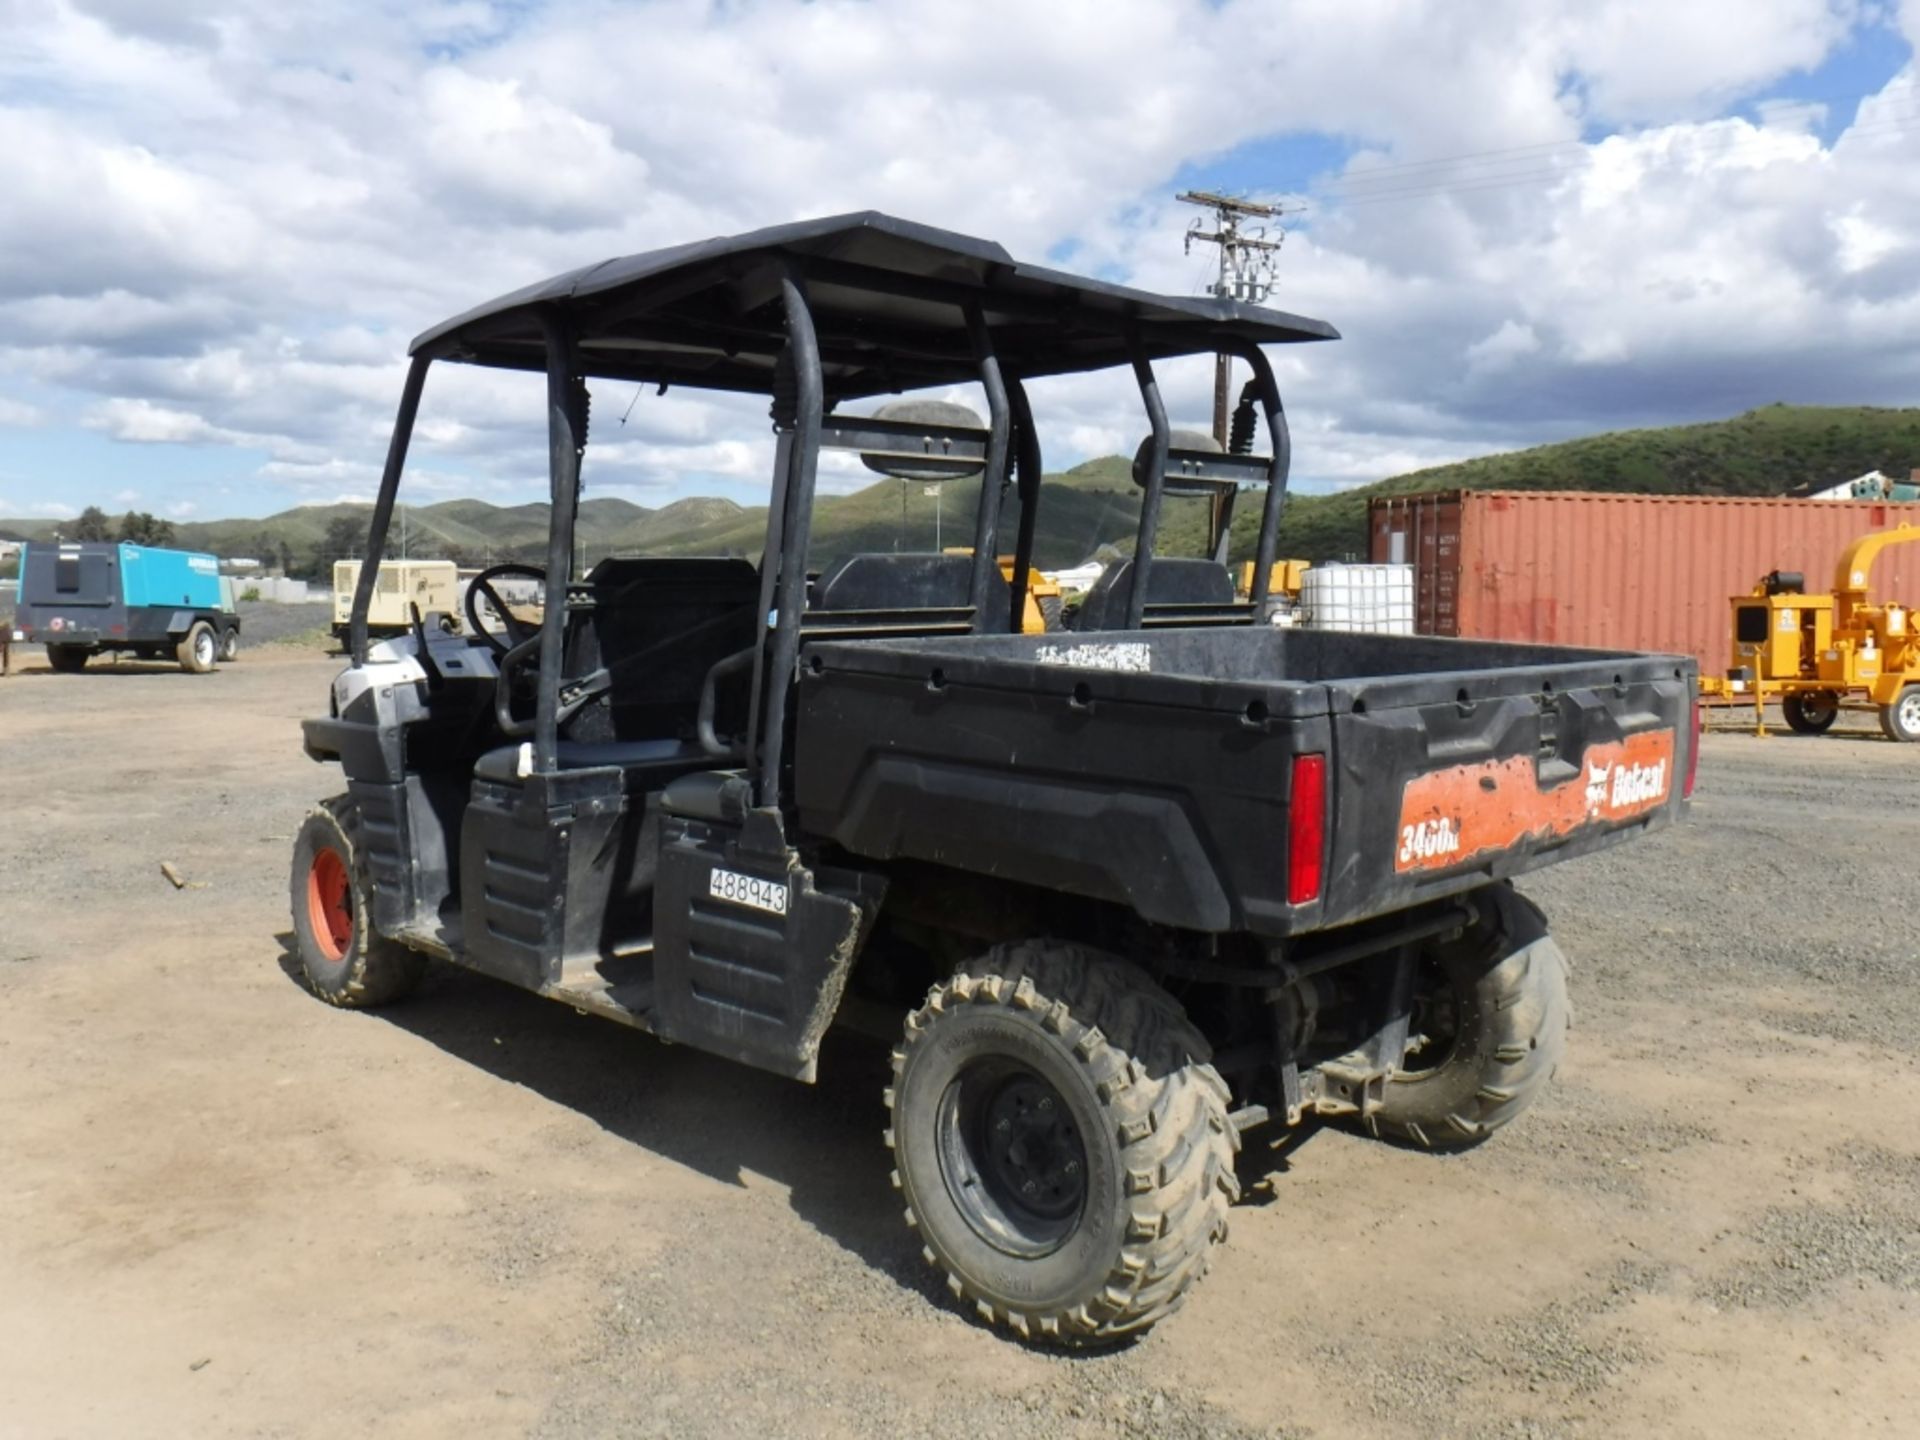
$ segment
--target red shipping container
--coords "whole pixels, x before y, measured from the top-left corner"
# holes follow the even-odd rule
[[[1419,633],[1694,655],[1704,676],[1723,675],[1729,664],[1730,596],[1747,593],[1770,570],[1800,571],[1812,593],[1831,590],[1838,556],[1859,535],[1903,523],[1920,524],[1920,503],[1663,496],[1579,492],[1457,491],[1375,498],[1369,505],[1370,559],[1415,565],[1415,628]],[[1870,579],[1872,596],[1920,607],[1920,545],[1885,550]]]

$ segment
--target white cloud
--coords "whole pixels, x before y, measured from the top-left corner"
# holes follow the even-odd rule
[[[143,444],[242,444],[242,438],[234,432],[213,424],[198,414],[162,406],[142,398],[116,397],[93,407],[83,422],[89,427],[105,433],[115,440]]]
[[[51,501],[35,502],[27,507],[29,512],[36,515],[59,519],[72,518],[78,514],[75,507],[64,502]]]
[[[166,507],[166,513],[176,519],[185,519],[195,514],[199,507],[193,502],[187,501],[173,502]]]
[[[142,497],[140,491],[130,488],[126,488],[115,493],[113,499],[116,504],[132,505],[138,503]]]
[[[1540,350],[1542,344],[1532,326],[1508,317],[1490,334],[1468,346],[1464,355],[1471,369],[1493,371],[1505,369]]]
[[[221,0],[183,10],[119,0],[47,0],[11,11],[0,79],[0,424],[80,425],[126,443],[242,447],[266,456],[243,508],[370,491],[379,475],[410,334],[482,298],[611,255],[807,215],[874,206],[995,238],[1029,259],[1069,246],[1074,262],[1158,288],[1191,290],[1196,268],[1177,241],[1191,212],[1165,198],[1181,165],[1277,134],[1337,134],[1359,151],[1286,242],[1276,303],[1330,317],[1349,338],[1275,356],[1294,416],[1298,473],[1336,483],[1604,425],[1699,417],[1774,398],[1903,401],[1920,378],[1910,339],[1920,318],[1920,197],[1911,65],[1828,147],[1818,106],[1762,104],[1756,121],[1723,118],[1728,101],[1821,61],[1868,11],[1852,0],[1429,0],[1007,0],[617,7],[283,5]],[[596,384],[589,486],[640,492],[758,487],[771,454],[763,402]],[[413,452],[423,490],[532,498],[544,489],[543,399],[538,378],[437,367]],[[1142,424],[1125,376],[1051,383],[1041,415],[1051,460],[1132,448]],[[1210,366],[1167,366],[1166,393],[1184,421],[1205,423]],[[1904,0],[1898,23],[1920,39],[1920,0]],[[857,484],[856,471],[828,469],[827,488]]]

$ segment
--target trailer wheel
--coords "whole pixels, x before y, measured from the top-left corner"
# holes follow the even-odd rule
[[[209,673],[214,669],[217,653],[217,642],[213,629],[204,621],[195,621],[176,648],[176,658],[181,668],[189,673]]]
[[[293,926],[304,977],[315,994],[333,1006],[367,1008],[402,998],[416,988],[425,972],[425,957],[378,934],[371,926],[370,886],[351,837],[352,802],[344,797],[327,801],[309,815],[295,838],[290,886]]]
[[[1436,1151],[1462,1150],[1477,1144],[1521,1114],[1543,1091],[1563,1056],[1571,1014],[1564,958],[1538,909],[1507,885],[1481,889],[1472,899],[1479,918],[1459,938],[1425,948],[1416,974],[1412,1040],[1405,1062],[1387,1081],[1383,1104],[1366,1122],[1371,1133]]]
[[[1030,1338],[1073,1347],[1110,1342],[1141,1332],[1174,1310],[1205,1271],[1238,1190],[1233,1168],[1238,1136],[1228,1120],[1228,1093],[1206,1043],[1176,1002],[1133,965],[1077,945],[1035,941],[997,947],[936,987],[908,1019],[887,1095],[895,1186],[905,1195],[907,1222],[921,1232],[926,1260],[944,1273],[949,1289],[983,1319]]]
[[[237,660],[239,652],[239,633],[237,627],[224,629],[220,632],[218,644],[218,660],[223,663],[230,663]]]
[[[1813,735],[1823,734],[1833,726],[1839,713],[1838,697],[1824,692],[1787,694],[1782,700],[1782,709],[1786,725],[1795,733]]]
[[[1892,703],[1880,707],[1880,720],[1883,731],[1889,739],[1909,743],[1920,740],[1920,685],[1909,684],[1903,689]]]
[[[92,653],[87,646],[48,644],[46,648],[46,656],[51,669],[63,673],[76,673],[84,669]]]

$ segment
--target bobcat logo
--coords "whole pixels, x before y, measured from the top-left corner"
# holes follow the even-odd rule
[[[1599,811],[1606,803],[1610,777],[1613,769],[1613,765],[1597,765],[1588,760],[1587,765],[1586,801],[1589,812]]]

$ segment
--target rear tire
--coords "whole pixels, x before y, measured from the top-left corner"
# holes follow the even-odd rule
[[[426,970],[426,957],[376,933],[371,924],[371,887],[352,840],[354,809],[348,797],[326,801],[309,815],[295,838],[290,885],[293,926],[303,975],[313,992],[328,1003],[347,1008],[369,1008],[399,999],[416,989]]]
[[[1542,913],[1507,885],[1483,888],[1472,899],[1479,918],[1459,938],[1425,947],[1415,978],[1415,1013],[1409,1034],[1425,1040],[1387,1080],[1382,1107],[1365,1121],[1371,1133],[1431,1150],[1454,1151],[1474,1147],[1523,1112],[1543,1092],[1564,1054],[1571,1014],[1564,956],[1549,935]]]
[[[894,1052],[888,1137],[909,1223],[921,1232],[926,1260],[944,1273],[950,1290],[985,1320],[1029,1338],[1072,1347],[1109,1343],[1143,1331],[1176,1309],[1204,1273],[1237,1192],[1227,1087],[1210,1063],[1211,1050],[1172,997],[1127,962],[1077,945],[1036,941],[997,947],[931,991],[924,1006],[909,1017],[902,1046]]]
[[[1821,735],[1833,727],[1839,712],[1838,698],[1827,693],[1803,693],[1787,694],[1782,700],[1783,715],[1788,728],[1796,733],[1807,735]]]
[[[237,660],[239,652],[238,628],[229,628],[220,632],[218,644],[218,660],[223,663],[230,663]]]
[[[204,621],[195,621],[175,649],[176,658],[181,668],[188,673],[204,674],[213,671],[217,655],[217,641],[213,628]]]
[[[76,673],[84,669],[92,653],[88,647],[82,646],[48,644],[45,649],[50,668],[60,673]]]
[[[1920,741],[1920,685],[1910,685],[1904,688],[1892,703],[1880,707],[1880,720],[1883,731],[1889,739],[1905,743]]]

